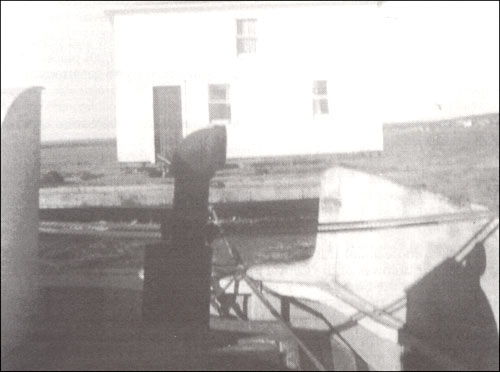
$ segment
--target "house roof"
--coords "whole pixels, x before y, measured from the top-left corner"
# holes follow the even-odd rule
[[[232,10],[245,9],[272,8],[294,7],[303,6],[323,6],[327,5],[336,6],[342,5],[369,6],[379,6],[381,2],[373,1],[131,1],[129,2],[124,2],[119,6],[109,8],[106,12],[109,16],[128,14],[149,13],[175,12],[196,11]]]

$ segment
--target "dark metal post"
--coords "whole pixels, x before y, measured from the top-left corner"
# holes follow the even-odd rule
[[[208,204],[210,179],[215,175],[216,170],[222,168],[225,163],[226,153],[226,133],[224,127],[214,127],[200,130],[190,135],[183,140],[173,156],[172,169],[175,178],[173,210],[169,220],[165,222],[164,234],[166,238],[162,244],[150,246],[146,250],[143,304],[143,316],[146,321],[163,321],[176,325],[192,325],[208,329],[209,323],[210,289],[212,251],[206,246],[205,228],[208,221]]]

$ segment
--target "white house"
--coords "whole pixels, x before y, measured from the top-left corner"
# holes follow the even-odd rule
[[[377,2],[162,2],[158,5],[110,10],[114,27],[117,145],[119,162],[155,161],[157,153],[169,157],[177,142],[184,136],[202,127],[218,124],[226,126],[228,135],[228,158],[330,153],[379,151],[383,149],[382,121],[377,111],[380,84],[378,75],[380,55],[378,45],[379,20]]]

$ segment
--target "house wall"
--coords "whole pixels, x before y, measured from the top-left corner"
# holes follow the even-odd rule
[[[376,8],[368,6],[315,6],[306,7],[275,7],[263,9],[187,11],[177,12],[116,14],[114,20],[117,140],[119,161],[154,161],[153,85],[182,85],[183,132],[184,136],[209,124],[208,84],[229,84],[232,121],[227,125],[229,158],[299,154],[366,151],[377,151],[383,149],[382,126],[377,110],[378,64],[377,28],[378,22]],[[236,22],[237,18],[257,18],[257,54],[236,56]],[[329,116],[313,119],[312,100],[312,80],[328,80]]]

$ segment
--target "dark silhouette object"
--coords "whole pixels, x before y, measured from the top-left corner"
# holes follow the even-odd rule
[[[14,349],[29,333],[37,313],[38,294],[37,290],[38,278],[37,256],[38,252],[38,215],[39,203],[40,159],[41,95],[43,87],[33,87],[23,90],[2,90],[1,105],[3,118],[1,128],[1,266],[1,360],[3,369],[8,354],[12,354]]]
[[[88,181],[98,179],[103,177],[105,175],[103,174],[95,174],[91,172],[87,171],[82,171],[84,172],[80,172],[79,177],[82,181]]]
[[[51,187],[60,185],[64,184],[65,181],[63,176],[58,172],[54,170],[52,170],[47,173],[43,175],[40,181],[40,187]]]
[[[226,132],[224,127],[217,126],[200,130],[190,135],[179,144],[172,159],[171,171],[175,178],[174,185],[174,198],[172,214],[162,224],[163,243],[157,245],[149,246],[146,251],[143,302],[143,318],[148,321],[166,322],[175,327],[187,327],[192,326],[200,330],[208,330],[209,324],[210,291],[212,251],[206,245],[207,235],[209,184],[216,171],[224,167],[226,156]]]
[[[464,262],[459,263],[452,259],[447,260],[408,290],[407,295],[407,321],[404,331],[418,338],[431,348],[434,352],[439,353],[465,369],[474,370],[499,370],[499,337],[493,312],[486,296],[480,286],[480,279],[485,270],[486,264],[485,247],[479,243],[466,258]],[[410,346],[405,348],[402,361],[405,370],[452,370],[451,366],[442,365],[428,355],[423,355]]]

